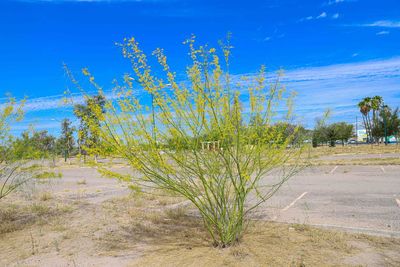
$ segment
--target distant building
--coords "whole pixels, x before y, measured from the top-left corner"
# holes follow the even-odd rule
[[[392,136],[388,136],[388,142],[391,143],[396,143],[397,141],[396,137],[393,135]]]
[[[360,142],[367,142],[367,133],[366,129],[358,129],[357,132],[357,141]]]

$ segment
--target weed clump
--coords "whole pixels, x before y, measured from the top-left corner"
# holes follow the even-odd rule
[[[63,176],[61,172],[55,173],[57,172],[50,172],[47,171],[40,173],[35,176],[36,179],[47,179],[58,178],[62,178]]]

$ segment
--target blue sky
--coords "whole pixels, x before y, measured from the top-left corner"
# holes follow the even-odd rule
[[[187,52],[182,42],[192,34],[196,34],[199,42],[214,45],[230,31],[233,36],[232,74],[251,76],[264,63],[271,75],[281,67],[287,72],[284,80],[288,89],[297,91],[296,109],[298,114],[297,120],[309,127],[313,127],[314,119],[329,107],[332,111],[331,121],[342,120],[352,122],[358,114],[356,104],[364,96],[382,95],[387,103],[394,106],[400,106],[400,2],[396,0],[371,1],[367,0],[325,0],[217,1],[143,0],[139,1],[107,0],[78,1],[68,0],[27,0],[13,1],[1,0],[0,8],[0,97],[9,92],[19,98],[28,96],[26,120],[14,129],[18,133],[33,123],[37,129],[47,129],[58,134],[59,120],[65,117],[72,118],[71,107],[61,107],[60,100],[64,91],[70,84],[62,68],[62,62],[66,63],[76,73],[83,67],[89,67],[105,90],[111,90],[113,78],[119,79],[130,68],[115,45],[125,37],[134,36],[147,53],[158,47],[163,47],[177,73],[182,73],[188,61],[183,57]]]

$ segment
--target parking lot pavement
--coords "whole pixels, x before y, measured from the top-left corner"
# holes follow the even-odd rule
[[[277,193],[257,210],[257,218],[293,223],[303,223],[383,235],[400,237],[400,165],[392,165],[390,166],[323,166],[306,168],[287,182]],[[117,180],[104,178],[92,168],[68,168],[62,170],[63,179],[55,179],[49,184],[42,185],[44,191],[51,190],[56,196],[73,200],[77,198],[86,200],[95,203],[129,194],[129,190],[125,183],[121,183]],[[268,184],[274,177],[265,177],[263,183]],[[117,170],[124,173],[130,173],[129,167]]]
[[[331,155],[321,156],[317,159],[322,160],[339,160],[358,159],[362,159],[381,158],[388,158],[386,159],[395,158],[400,158],[400,153],[386,153],[380,154],[376,153],[374,154],[341,154]]]
[[[396,236],[400,237],[400,166],[324,166],[307,168],[287,182],[263,207],[264,215],[273,220],[294,223],[304,223],[371,233]]]

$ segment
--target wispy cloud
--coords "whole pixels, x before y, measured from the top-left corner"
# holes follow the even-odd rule
[[[400,84],[400,57],[396,58],[334,65],[318,67],[313,67],[289,70],[285,72],[282,82],[289,90],[295,90],[298,94],[296,101],[295,109],[297,116],[297,120],[309,127],[313,126],[315,118],[319,116],[329,107],[333,111],[332,120],[343,120],[351,122],[359,112],[357,108],[357,102],[365,96],[381,95],[388,104],[394,106],[400,104],[400,96],[399,92]],[[63,96],[59,95],[32,99],[28,101],[26,107],[27,117],[35,117],[36,124],[38,129],[42,129],[49,127],[50,131],[57,131],[59,124],[55,121],[49,121],[49,114],[59,115],[65,117],[72,117],[72,104],[66,105],[61,105]],[[251,73],[240,75],[235,75],[232,80],[242,81],[241,77],[245,76],[252,81],[256,74]],[[73,103],[82,103],[84,100],[81,95],[73,95]],[[116,98],[117,96],[111,92],[106,95],[108,99]],[[275,75],[271,73],[268,77],[271,80],[275,79]],[[27,123],[21,130],[29,128]]]
[[[85,101],[85,97],[79,93],[68,95],[67,96],[63,95],[57,95],[35,98],[28,98],[24,106],[24,112],[28,113],[33,112],[47,111],[54,110],[70,109],[76,104],[83,104]],[[110,100],[118,98],[118,94],[110,91],[104,93],[106,98]],[[0,109],[4,106],[7,99],[2,100],[4,101],[0,101]],[[133,95],[140,95],[142,91],[138,89]],[[90,92],[87,94],[91,94]]]
[[[172,2],[175,0],[15,0],[19,2],[34,3],[125,3],[131,3],[138,2],[136,3],[147,2],[153,3],[162,2]]]
[[[387,35],[391,32],[387,31],[379,31],[381,32],[377,32],[376,35]]]
[[[351,25],[354,26],[369,27],[373,27],[390,28],[400,28],[400,21],[396,20],[379,20],[381,21],[377,21],[370,23],[361,24]]]
[[[315,20],[324,19],[328,18],[328,13],[324,11],[318,15],[314,16],[310,16],[304,17],[299,20],[299,22]],[[334,14],[329,17],[333,19],[338,19],[340,16],[339,12]]]
[[[329,0],[329,1],[324,4],[327,5],[334,5],[346,2],[357,2],[357,0]]]
[[[270,41],[275,39],[279,39],[285,37],[285,34],[283,33],[279,33],[278,29],[275,29],[275,30],[272,35],[267,36],[263,38],[264,43],[265,42]]]
[[[340,3],[345,2],[345,0],[331,0],[327,2],[327,5],[332,5]]]
[[[322,12],[321,14],[316,17],[316,19],[326,18],[327,17],[327,13],[326,12]]]
[[[295,110],[299,121],[311,128],[316,117],[322,115],[324,111],[329,107],[332,111],[332,120],[337,121],[341,120],[352,122],[359,113],[357,106],[358,101],[367,96],[380,95],[384,98],[385,102],[391,106],[398,106],[400,102],[400,94],[398,93],[400,88],[400,57],[396,58],[361,62],[309,68],[297,69],[286,71],[282,81],[289,90],[295,90],[298,94],[296,101]],[[248,80],[255,76],[255,74],[247,74]],[[273,80],[276,75],[270,75],[269,78]]]
[[[338,19],[340,15],[339,13],[336,13],[332,15],[333,20],[334,19]]]

